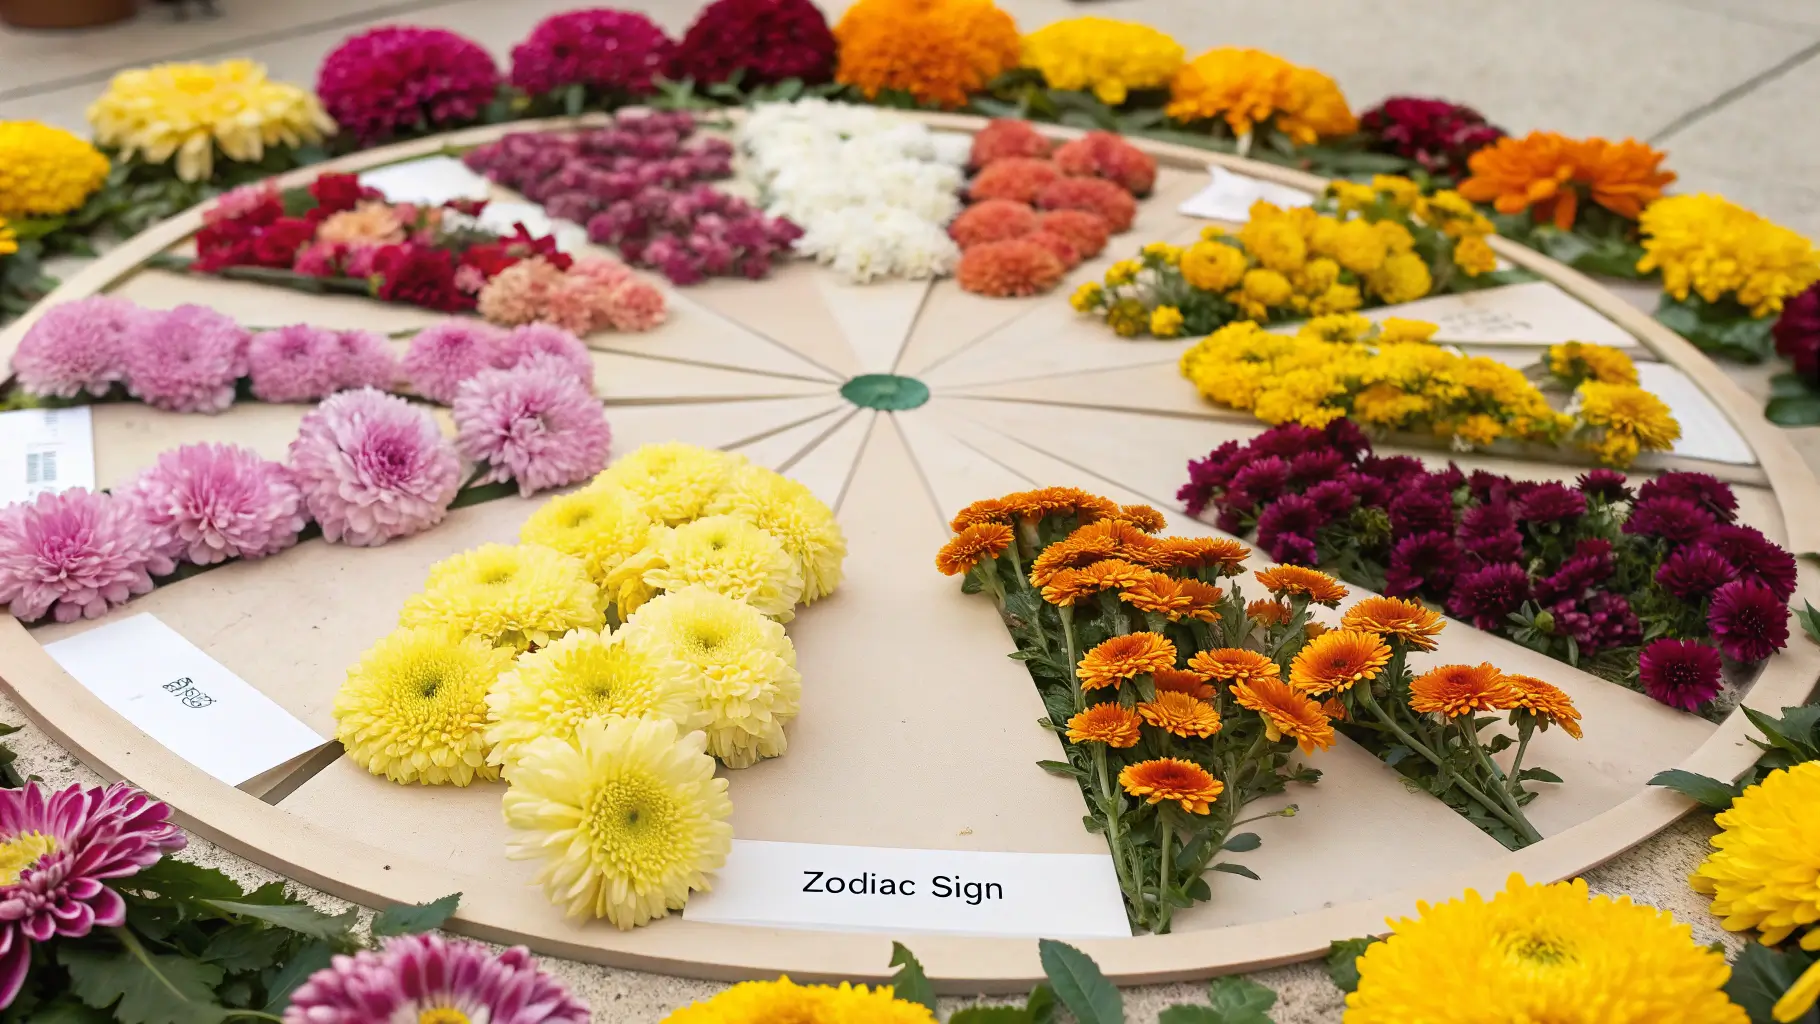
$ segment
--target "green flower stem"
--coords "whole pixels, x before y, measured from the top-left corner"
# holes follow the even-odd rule
[[[1467,714],[1454,722],[1464,741],[1471,750],[1475,758],[1486,773],[1488,781],[1496,783],[1495,789],[1503,806],[1510,813],[1499,816],[1517,830],[1527,844],[1541,841],[1541,835],[1528,821],[1510,791],[1509,782],[1491,759],[1480,742],[1472,726],[1471,715]]]
[[[1467,779],[1457,774],[1427,745],[1417,740],[1393,720],[1376,702],[1367,689],[1361,689],[1361,703],[1382,721],[1398,739],[1434,764],[1445,778],[1450,777],[1470,796],[1489,812],[1507,824],[1528,842],[1539,841],[1540,836],[1520,813],[1513,817],[1503,802],[1494,800]],[[1478,749],[1475,741],[1473,748]]]
[[[1525,715],[1519,725],[1519,744],[1506,780],[1513,797],[1520,796],[1520,775],[1527,747],[1535,730],[1535,719],[1533,715]]]
[[[1151,929],[1153,933],[1161,934],[1167,930],[1172,912],[1172,906],[1167,897],[1171,862],[1170,842],[1173,831],[1168,822],[1168,813],[1159,806],[1157,817],[1159,833],[1159,858],[1157,918]]]
[[[1134,896],[1134,905],[1140,903],[1136,898],[1140,887],[1129,866],[1129,855],[1124,838],[1124,830],[1122,820],[1122,800],[1114,788],[1109,768],[1106,743],[1093,742],[1093,759],[1096,783],[1107,806],[1108,838],[1122,890]]]
[[[1058,613],[1063,631],[1067,661],[1068,678],[1073,692],[1074,706],[1077,712],[1085,709],[1084,692],[1080,685],[1077,674],[1078,662],[1075,637],[1072,624],[1073,610],[1072,606],[1058,606]]]

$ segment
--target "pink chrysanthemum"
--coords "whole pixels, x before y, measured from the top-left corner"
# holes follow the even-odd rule
[[[614,287],[608,297],[608,308],[612,328],[625,332],[644,332],[661,325],[667,318],[666,300],[662,291],[649,282],[629,277]]]
[[[82,938],[95,927],[118,927],[125,923],[125,901],[106,881],[130,877],[187,844],[182,832],[168,821],[168,806],[123,782],[104,788],[74,786],[52,793],[34,781],[20,789],[0,790],[0,844],[17,856],[0,868],[0,1009],[11,1005],[27,977],[33,944],[47,942],[56,937]]]
[[[339,388],[341,352],[336,333],[328,329],[299,324],[257,333],[249,341],[247,362],[253,395],[262,401],[278,403],[319,400]]]
[[[151,533],[141,521],[131,500],[76,487],[0,508],[0,601],[9,604],[12,616],[29,623],[52,611],[58,622],[97,617],[134,595],[149,592],[153,586],[151,575],[169,573],[175,566],[156,550]]]
[[[1038,216],[1028,203],[1007,199],[988,199],[969,206],[949,226],[949,234],[962,249],[981,243],[1007,240],[1030,234],[1038,229]]]
[[[501,77],[492,58],[482,46],[451,31],[407,26],[386,26],[350,37],[326,57],[319,73],[316,91],[330,116],[348,133],[365,145],[426,128],[433,130],[478,120],[497,92]]]
[[[292,546],[308,521],[302,510],[302,496],[288,469],[243,446],[200,442],[166,452],[131,484],[128,494],[135,501],[160,553],[174,559],[182,558],[201,566],[236,557],[257,559]]]
[[[1062,173],[1052,160],[1027,157],[1008,157],[997,160],[983,168],[970,182],[968,194],[976,202],[994,199],[1002,199],[1031,204],[1045,188],[1062,179]]]
[[[412,391],[422,398],[445,405],[452,404],[462,382],[493,366],[504,332],[485,323],[462,319],[449,319],[422,330],[412,338],[402,362],[402,371]]]
[[[1050,291],[1066,273],[1062,261],[1047,248],[1022,238],[983,243],[964,251],[956,271],[956,279],[963,290],[993,297],[1030,296]]]
[[[370,387],[388,390],[396,383],[399,373],[399,362],[386,338],[374,332],[356,330],[336,331],[335,339],[339,355],[338,375],[335,384],[336,390]]]
[[[307,512],[320,524],[325,540],[357,546],[378,546],[387,540],[416,533],[441,521],[460,487],[460,459],[452,445],[444,439],[429,413],[396,396],[367,388],[337,393],[306,415],[289,449],[290,467],[303,493]]]
[[[390,939],[381,950],[334,956],[330,966],[314,973],[293,993],[283,1024],[378,1024],[401,1021],[484,1021],[488,1024],[589,1024],[589,1009],[539,968],[525,947],[513,947],[494,957],[478,942],[423,934]]]
[[[578,85],[609,95],[634,96],[651,92],[653,76],[662,72],[669,61],[674,44],[650,18],[641,13],[609,9],[582,9],[554,15],[537,24],[523,42],[512,48],[512,85],[532,96],[542,96],[571,85]]]
[[[586,278],[604,285],[615,285],[631,277],[633,272],[626,264],[608,257],[592,256],[578,259],[572,264],[568,272],[569,276]]]
[[[205,225],[213,225],[226,221],[236,220],[276,204],[282,213],[282,199],[275,180],[267,180],[239,186],[226,192],[203,210],[202,217]]]
[[[537,359],[552,359],[568,374],[580,382],[585,390],[591,393],[594,383],[594,367],[587,348],[572,332],[547,324],[530,324],[508,331],[497,345],[492,366],[497,369],[510,369],[527,365]]]
[[[249,333],[229,317],[200,305],[183,305],[164,313],[145,313],[131,322],[121,341],[126,383],[130,393],[153,407],[175,412],[217,413],[232,405],[237,380],[245,374]]]
[[[72,398],[85,391],[97,396],[106,394],[113,384],[125,378],[121,341],[128,329],[145,312],[128,300],[96,295],[51,307],[32,325],[20,342],[11,364],[21,387],[32,395]]]
[[[517,480],[521,496],[587,479],[606,467],[611,435],[603,408],[561,360],[541,355],[514,369],[484,371],[464,384],[453,407],[458,449],[467,460],[489,466],[485,481]]]

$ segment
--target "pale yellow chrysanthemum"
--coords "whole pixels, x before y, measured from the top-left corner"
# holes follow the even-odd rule
[[[653,599],[632,616],[624,631],[644,634],[664,645],[670,655],[685,665],[707,717],[708,751],[732,768],[745,768],[766,757],[780,756],[788,748],[784,727],[798,713],[802,688],[794,648],[782,626],[748,605],[697,585]]]
[[[163,164],[175,156],[178,176],[185,181],[206,181],[212,176],[215,149],[233,161],[258,162],[269,146],[314,144],[335,131],[335,125],[312,93],[298,86],[268,81],[263,65],[239,58],[213,65],[173,63],[120,72],[86,112],[99,144],[121,150],[121,159],[137,158],[152,164]]]
[[[671,591],[698,584],[735,599],[747,602],[764,614],[788,622],[803,588],[802,573],[776,537],[736,515],[709,516],[654,534],[650,543],[655,559],[642,573],[643,582],[656,590]]]
[[[670,719],[685,731],[695,728],[702,712],[685,668],[647,638],[623,632],[611,634],[579,629],[537,651],[518,655],[513,668],[500,676],[486,696],[490,724],[486,737],[492,748],[488,762],[508,766],[515,763],[524,744],[543,735],[569,739],[586,719],[614,715]]]
[[[539,544],[582,560],[590,579],[603,586],[614,569],[646,545],[652,524],[636,499],[617,485],[592,486],[547,500],[522,526],[519,539],[526,544]]]
[[[708,514],[731,514],[741,516],[777,538],[798,564],[804,580],[802,601],[809,604],[835,591],[842,579],[847,543],[831,509],[801,483],[758,465],[746,464],[734,472],[705,510]]]
[[[674,722],[664,719],[615,716],[583,722],[572,742],[550,736],[526,743],[516,764],[506,770],[510,787],[502,800],[506,825],[520,833],[508,843],[509,858],[544,860],[535,880],[571,918],[603,917],[624,931],[684,907],[690,891],[710,889],[708,874],[723,866],[732,838],[726,780],[714,778],[715,761],[704,754],[704,734],[692,732],[679,736]]]
[[[678,442],[666,442],[644,445],[614,463],[595,477],[592,486],[618,485],[639,502],[642,511],[656,523],[675,525],[700,517],[731,475],[746,462],[744,457]]]
[[[466,786],[476,778],[496,780],[498,769],[487,763],[485,694],[501,673],[512,665],[512,651],[442,625],[398,629],[375,644],[350,671],[333,703],[337,737],[355,763],[394,782]]]
[[[588,578],[582,561],[534,543],[517,545],[486,544],[442,560],[431,567],[424,591],[406,600],[400,615],[401,626],[442,624],[517,650],[544,645],[574,629],[598,629],[604,622],[600,590]]]

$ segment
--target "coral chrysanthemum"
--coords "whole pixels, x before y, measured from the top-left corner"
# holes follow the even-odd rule
[[[1450,719],[1482,711],[1503,710],[1512,707],[1518,700],[1518,690],[1501,671],[1489,663],[1475,665],[1446,665],[1431,670],[1415,678],[1410,685],[1410,708],[1419,713],[1439,713]]]
[[[1800,947],[1820,951],[1820,928],[1812,927],[1820,918],[1820,820],[1812,812],[1820,803],[1820,762],[1805,762],[1770,773],[1747,789],[1714,819],[1722,831],[1710,840],[1715,850],[1694,872],[1689,882],[1696,891],[1713,897],[1711,912],[1721,918],[1727,931],[1759,931],[1763,942],[1774,946],[1800,930]]]
[[[1141,632],[1111,638],[1090,649],[1078,664],[1077,673],[1082,688],[1088,690],[1107,687],[1120,688],[1123,682],[1144,674],[1175,667],[1176,648],[1169,640],[1157,633]]]
[[[1149,194],[1154,186],[1157,170],[1155,158],[1144,152],[1118,134],[1102,131],[1092,131],[1061,146],[1054,154],[1056,165],[1068,176],[1095,177],[1112,181],[1135,195],[1141,196]]]
[[[1136,201],[1126,189],[1116,183],[1097,178],[1067,177],[1055,181],[1044,187],[1035,197],[1034,204],[1041,210],[1080,210],[1095,214],[1103,219],[1112,233],[1121,233],[1130,229],[1136,214]]]
[[[1017,118],[995,118],[973,135],[968,164],[975,169],[981,169],[1000,160],[1015,158],[1044,158],[1048,155],[1054,144],[1039,132],[1029,121]]]
[[[520,749],[519,760],[505,772],[510,786],[502,801],[507,825],[520,833],[508,845],[509,858],[544,860],[536,881],[572,918],[603,917],[624,931],[683,907],[691,890],[709,889],[708,875],[724,863],[732,838],[726,780],[714,778],[715,762],[705,754],[706,735],[698,731],[679,735],[673,721],[617,716],[583,722],[572,741],[551,737],[535,738]]]
[[[926,1005],[895,998],[891,985],[871,989],[843,982],[839,987],[817,985],[799,986],[784,976],[775,981],[754,981],[737,984],[708,1000],[678,1009],[663,1020],[662,1024],[831,1024],[842,1021],[854,1024],[937,1024],[935,1015]]]
[[[966,573],[982,562],[995,558],[1010,546],[1014,538],[1010,527],[996,523],[982,523],[965,528],[948,541],[936,555],[936,567],[945,575],[953,576]]]
[[[7,603],[11,616],[28,623],[51,612],[59,623],[100,616],[110,608],[153,589],[152,575],[169,573],[174,566],[159,550],[154,537],[129,498],[73,487],[0,507],[0,602]]]
[[[1400,639],[1412,649],[1431,651],[1438,645],[1434,638],[1445,628],[1445,618],[1416,601],[1398,598],[1372,596],[1361,600],[1342,615],[1342,625],[1347,628],[1375,633],[1387,639]]]
[[[599,628],[604,622],[599,588],[589,579],[582,561],[536,544],[504,545],[492,542],[441,560],[431,567],[423,590],[406,600],[400,614],[401,627],[441,625],[520,651],[547,644],[571,630]]]
[[[678,442],[665,442],[644,445],[615,462],[595,478],[595,485],[611,484],[621,487],[639,501],[645,514],[660,524],[671,525],[688,522],[701,516],[735,471],[747,461],[742,457]]]
[[[511,669],[500,676],[487,693],[489,764],[514,765],[524,744],[543,735],[571,739],[583,720],[612,715],[663,718],[687,732],[702,718],[699,702],[683,665],[670,657],[647,633],[623,630],[612,634],[580,628],[540,649],[520,655]]]
[[[156,463],[133,480],[128,490],[161,553],[173,559],[181,557],[199,566],[236,558],[257,559],[294,545],[309,519],[302,511],[302,495],[287,469],[247,447],[214,443],[188,444],[160,455]]]
[[[0,121],[0,217],[55,216],[77,209],[102,183],[109,174],[109,161],[90,144],[65,131],[33,121]]]
[[[497,91],[501,79],[493,59],[480,44],[447,30],[406,26],[385,26],[349,37],[326,56],[319,72],[316,91],[330,115],[361,142],[370,145],[403,132],[450,127],[478,119]]]
[[[1021,43],[1014,20],[989,0],[861,0],[848,9],[832,30],[838,46],[837,81],[855,87],[870,100],[885,91],[906,93],[919,102],[947,108],[959,107],[1001,73],[1018,65]]]
[[[123,340],[130,326],[144,313],[129,300],[105,296],[93,296],[48,307],[26,332],[13,356],[12,367],[21,388],[31,395],[73,398],[85,392],[100,397],[125,378]]]
[[[1666,154],[1632,138],[1616,143],[1600,138],[1571,139],[1557,133],[1536,131],[1522,137],[1505,137],[1469,157],[1470,176],[1459,184],[1458,193],[1472,201],[1492,203],[1500,213],[1514,214],[1529,210],[1536,222],[1551,222],[1562,231],[1572,228],[1583,197],[1627,220],[1637,220],[1645,207],[1656,200],[1677,175],[1659,168]]]
[[[86,111],[98,144],[120,150],[120,159],[162,164],[175,157],[177,174],[183,181],[202,182],[212,178],[216,153],[241,163],[258,163],[270,147],[315,144],[337,129],[315,96],[305,88],[268,80],[263,65],[237,58],[213,65],[170,63],[115,74],[106,91]]]
[[[1252,677],[1233,684],[1232,695],[1239,705],[1258,713],[1265,723],[1266,738],[1274,742],[1286,736],[1295,739],[1303,753],[1332,747],[1336,737],[1329,716],[1321,706],[1276,677]]]
[[[1175,758],[1157,758],[1126,766],[1119,772],[1119,783],[1126,792],[1154,804],[1170,801],[1179,803],[1183,811],[1198,814],[1210,814],[1210,805],[1224,791],[1224,784],[1210,775],[1206,770],[1189,761]]]
[[[1180,692],[1163,691],[1156,694],[1154,701],[1140,702],[1136,707],[1137,713],[1146,722],[1178,737],[1206,738],[1219,732],[1222,724],[1220,714],[1211,704]]]
[[[776,537],[736,515],[713,515],[653,534],[649,558],[636,558],[621,567],[621,574],[637,567],[644,584],[657,590],[674,592],[696,584],[748,604],[778,621],[790,621],[803,589],[801,571]],[[635,609],[620,601],[622,615]]]
[[[948,227],[949,234],[963,249],[982,243],[1000,241],[1028,235],[1038,230],[1039,217],[1027,203],[1010,199],[988,199],[974,204],[961,213]]]
[[[1054,289],[1066,272],[1065,264],[1050,250],[1024,237],[977,244],[965,249],[956,270],[956,279],[963,290],[992,297],[1020,297],[1041,294]]]
[[[1116,748],[1128,748],[1136,745],[1141,736],[1142,720],[1137,713],[1114,700],[1093,705],[1071,717],[1067,723],[1066,737],[1072,742],[1100,742]]]
[[[1108,222],[1098,214],[1087,210],[1063,209],[1045,211],[1039,215],[1039,229],[1066,239],[1083,259],[1098,255],[1104,248],[1111,232]]]
[[[1006,157],[993,162],[982,169],[968,185],[968,195],[976,204],[996,201],[1028,204],[1034,202],[1037,195],[1047,186],[1063,177],[1061,170],[1050,159],[1040,158]]]
[[[500,674],[512,666],[513,652],[446,626],[397,629],[374,645],[349,672],[333,703],[338,737],[352,760],[370,772],[398,783],[469,785],[477,777],[487,781],[498,778],[498,768],[487,763],[485,696]]]
[[[1306,567],[1291,565],[1279,565],[1269,569],[1256,571],[1253,575],[1267,591],[1279,598],[1305,594],[1311,603],[1334,606],[1347,595],[1348,590],[1330,575]]]
[[[1377,634],[1353,629],[1329,630],[1313,639],[1297,653],[1290,666],[1290,684],[1303,693],[1321,695],[1349,689],[1357,683],[1371,680],[1390,661],[1390,647]]]
[[[388,939],[381,950],[334,956],[330,965],[309,976],[291,996],[283,1018],[284,1024],[367,1024],[378,1021],[433,1024],[589,1024],[589,1008],[538,967],[526,947],[513,947],[495,955],[479,942],[420,933]]]
[[[1224,683],[1230,686],[1257,680],[1281,681],[1281,670],[1275,661],[1262,653],[1243,648],[1219,648],[1197,652],[1188,661],[1189,670],[1199,673],[1212,681]]]
[[[592,486],[547,500],[527,520],[519,532],[522,543],[546,546],[580,560],[592,582],[603,587],[610,576],[626,559],[640,551],[648,540],[652,524],[632,495],[614,486]]]
[[[440,433],[432,416],[399,397],[368,388],[337,393],[306,414],[289,449],[289,464],[304,494],[307,509],[321,527],[326,541],[373,547],[440,523],[460,486],[460,457]]]
[[[1409,1024],[1414,1021],[1460,1020],[1465,1009],[1492,1010],[1499,1020],[1549,1021],[1553,1024],[1746,1024],[1748,1017],[1722,990],[1730,972],[1723,953],[1694,943],[1689,926],[1676,924],[1669,912],[1631,903],[1628,897],[1591,896],[1584,880],[1535,886],[1512,874],[1505,890],[1486,901],[1476,891],[1438,905],[1418,903],[1418,918],[1393,920],[1390,938],[1370,946],[1358,961],[1358,990],[1347,997],[1346,1024]]]
[[[846,540],[832,510],[802,483],[761,466],[743,462],[733,470],[704,508],[705,515],[731,514],[743,518],[777,538],[797,563],[804,579],[802,601],[809,604],[836,591],[843,577],[843,563],[847,550]]]

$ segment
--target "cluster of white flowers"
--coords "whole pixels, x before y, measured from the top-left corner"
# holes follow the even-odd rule
[[[760,104],[739,130],[746,174],[753,178],[763,194],[768,215],[788,217],[806,231],[794,246],[798,253],[830,265],[858,283],[886,276],[923,278],[951,273],[960,253],[944,227],[957,214],[968,141],[965,136],[936,133],[918,123],[878,109],[811,98],[791,103]]]

